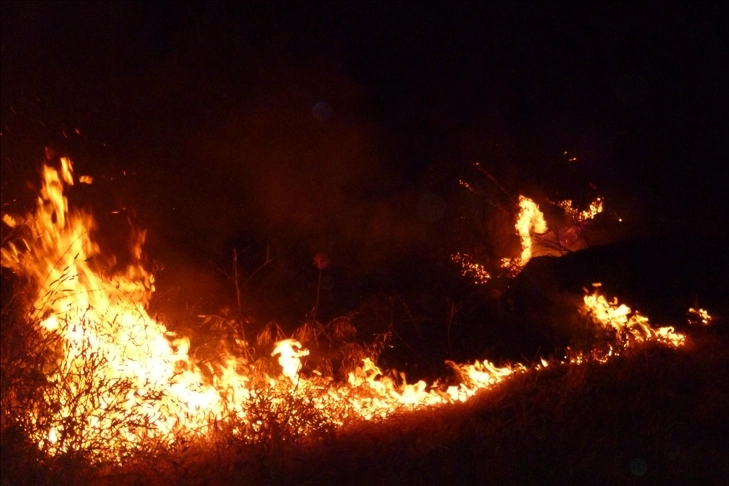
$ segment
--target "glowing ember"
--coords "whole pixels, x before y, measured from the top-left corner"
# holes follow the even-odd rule
[[[581,211],[573,207],[572,201],[569,200],[562,201],[556,204],[564,210],[567,215],[576,223],[578,223],[592,219],[598,214],[603,212],[603,199],[599,197],[590,203],[588,209]]]
[[[462,276],[471,276],[476,284],[486,284],[491,278],[491,276],[484,265],[473,262],[471,255],[459,252],[450,256],[455,263],[461,264],[461,272]]]
[[[459,184],[463,186],[471,192],[475,192],[475,191],[471,185],[467,182],[461,179],[460,181],[459,179]]]
[[[3,215],[2,220],[15,231],[16,238],[1,249],[1,264],[34,282],[27,322],[47,338],[49,362],[41,398],[27,413],[24,430],[43,452],[51,455],[74,450],[85,450],[100,460],[120,460],[150,441],[164,445],[208,437],[221,424],[229,423],[231,433],[252,441],[266,430],[259,407],[268,402],[273,411],[265,416],[273,420],[282,405],[300,400],[310,405],[325,422],[340,426],[352,421],[384,418],[395,412],[463,400],[528,368],[522,365],[498,367],[487,361],[470,364],[449,363],[459,377],[459,383],[448,387],[421,381],[409,385],[402,374],[385,373],[368,358],[349,374],[346,384],[316,375],[303,376],[301,359],[309,353],[293,338],[276,343],[272,356],[278,357],[280,371],[226,353],[213,362],[197,362],[189,356],[190,340],[171,332],[146,312],[154,287],[154,278],[140,264],[145,232],[137,232],[129,267],[107,276],[97,261],[100,249],[91,236],[96,224],[91,216],[79,210],[70,211],[62,189],[73,182],[71,161],[63,158],[59,169],[43,166],[42,186],[35,211],[23,217]],[[674,346],[683,345],[684,337],[669,328],[652,329],[644,318],[595,294],[585,297],[585,313],[616,333],[617,350],[650,339]],[[531,233],[547,231],[542,213],[532,201],[521,196],[518,229],[524,248],[520,262],[526,263],[531,255]],[[488,272],[461,255],[461,263],[467,262],[478,277],[488,279]],[[304,422],[298,425],[300,433],[309,433],[313,426]],[[578,355],[571,362],[585,362],[588,358]],[[536,369],[548,366],[545,360]]]
[[[689,316],[689,323],[693,324],[700,323],[705,326],[710,324],[713,319],[711,315],[704,309],[699,309],[689,308],[688,312]]]

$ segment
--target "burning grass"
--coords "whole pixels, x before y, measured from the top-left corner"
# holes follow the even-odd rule
[[[726,465],[729,401],[725,386],[729,361],[726,338],[704,333],[680,349],[671,349],[654,342],[640,344],[606,363],[596,361],[531,370],[478,395],[474,400],[410,413],[400,413],[383,422],[362,422],[334,430],[324,428],[316,439],[306,436],[293,437],[292,429],[266,430],[265,440],[255,443],[241,440],[233,431],[234,424],[222,424],[204,441],[146,450],[122,466],[91,464],[82,452],[46,458],[14,428],[3,430],[3,484],[231,484],[244,478],[249,484],[459,484],[573,482],[595,484],[721,484],[729,475]],[[271,427],[279,427],[291,413],[310,410],[308,404],[290,400],[277,418],[269,415],[270,405],[263,400],[254,406]]]
[[[602,365],[594,362],[579,366],[559,367],[520,375],[470,402],[408,416],[400,416],[389,422],[343,437],[319,458],[326,465],[316,468],[327,471],[313,481],[354,483],[469,484],[537,483],[630,484],[637,481],[653,484],[719,484],[729,476],[729,470],[723,460],[728,449],[725,443],[729,399],[721,384],[727,377],[726,342],[720,343],[712,339],[698,340],[694,346],[679,351],[649,344]],[[352,459],[345,465],[340,465],[334,458],[346,455]]]
[[[142,231],[131,240],[129,264],[119,268],[99,262],[100,249],[91,236],[95,226],[92,216],[69,208],[63,187],[74,184],[70,160],[61,158],[60,169],[44,166],[42,187],[35,211],[23,217],[4,216],[3,221],[15,231],[3,244],[2,264],[13,271],[13,290],[3,307],[2,376],[3,481],[30,484],[93,484],[226,483],[240,476],[261,484],[295,480],[321,482],[389,482],[433,482],[451,482],[467,471],[498,480],[520,472],[531,461],[500,456],[501,451],[524,447],[531,455],[543,453],[513,435],[531,434],[543,442],[549,438],[574,445],[578,451],[589,449],[588,442],[576,444],[561,429],[571,430],[568,423],[548,422],[566,411],[578,413],[580,396],[590,396],[593,377],[609,382],[599,369],[619,357],[626,367],[641,366],[640,356],[662,355],[685,346],[688,338],[669,327],[653,328],[644,317],[595,293],[584,298],[583,314],[596,338],[584,348],[571,351],[564,359],[498,367],[487,361],[450,365],[455,376],[446,382],[408,383],[403,373],[382,370],[374,364],[388,336],[369,344],[357,342],[351,318],[343,317],[323,326],[313,314],[288,340],[275,325],[265,327],[252,346],[238,321],[208,316],[204,322],[211,328],[204,350],[148,314],[155,279],[141,264]],[[493,471],[459,467],[464,457],[475,460],[474,451],[494,459]],[[336,356],[308,362],[310,351],[324,349],[324,339]],[[565,473],[581,481],[582,464],[571,464]],[[400,460],[408,464],[401,473],[391,470]],[[521,235],[523,244],[530,236],[531,221]],[[409,469],[412,461],[423,462],[418,472]],[[379,440],[391,456],[381,458]],[[332,458],[348,455],[343,467]],[[321,258],[315,262],[320,271],[325,265]],[[513,403],[503,412],[502,403]]]

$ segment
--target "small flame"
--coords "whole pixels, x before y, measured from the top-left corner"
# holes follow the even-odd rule
[[[705,326],[711,324],[713,317],[704,309],[699,309],[689,308],[688,312],[689,316],[689,323],[693,324],[696,323],[700,323]]]
[[[543,214],[540,210],[538,205],[532,200],[520,195],[519,200],[520,212],[517,222],[515,226],[521,239],[522,247],[522,252],[520,260],[521,266],[525,265],[532,256],[532,241],[531,237],[532,233],[541,234],[547,232],[547,224]]]
[[[600,196],[590,203],[588,209],[580,211],[572,206],[573,204],[571,200],[567,200],[557,203],[558,206],[563,209],[568,216],[576,223],[581,223],[581,222],[593,219],[596,215],[603,212],[603,199]]]
[[[617,298],[610,302],[603,296],[596,293],[584,296],[584,307],[583,312],[605,328],[615,331],[617,344],[623,348],[628,348],[634,343],[640,343],[650,340],[656,340],[675,347],[682,346],[685,342],[685,335],[676,332],[672,326],[655,329],[648,324],[648,318],[632,311],[626,304],[618,304]]]
[[[573,249],[577,244],[570,244],[570,240],[560,241],[560,235],[550,233],[545,217],[537,204],[530,198],[519,195],[519,211],[515,225],[516,232],[519,236],[522,250],[520,257],[514,258],[506,257],[501,259],[501,268],[506,270],[506,276],[513,277],[518,275],[534,254],[538,240],[540,244],[540,251],[549,255],[562,255],[566,250]],[[566,200],[556,204],[573,220],[575,226],[566,232],[573,231],[580,223],[592,219],[598,214],[603,212],[603,198],[599,197],[590,203],[588,209],[581,211],[573,207],[572,200]],[[471,276],[476,284],[483,284],[490,280],[491,275],[484,265],[472,261],[471,255],[459,252],[451,255],[451,260],[461,265],[461,272],[463,276]],[[458,182],[471,190],[469,185],[462,180]]]
[[[308,350],[302,348],[301,344],[297,341],[293,339],[286,339],[276,343],[272,356],[279,356],[278,361],[282,368],[284,375],[293,381],[295,381],[302,366],[300,358],[309,354]]]
[[[484,265],[473,262],[471,254],[461,253],[459,252],[450,256],[453,261],[461,265],[461,275],[465,277],[467,276],[471,276],[476,284],[485,284],[491,279],[491,275],[486,269]]]
[[[15,218],[8,214],[3,214],[2,217],[2,221],[11,228],[15,228],[18,224],[17,220]]]

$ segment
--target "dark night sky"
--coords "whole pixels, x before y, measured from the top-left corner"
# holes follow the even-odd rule
[[[97,176],[96,208],[126,207],[151,234],[151,246],[210,258],[237,242],[285,234],[282,241],[302,241],[304,253],[323,249],[335,254],[349,248],[374,247],[373,254],[421,245],[433,231],[415,210],[425,191],[439,194],[470,161],[482,161],[513,195],[525,190],[542,197],[575,197],[592,182],[615,208],[627,208],[661,230],[721,232],[710,227],[715,219],[727,226],[726,74],[727,16],[723,2],[643,3],[404,2],[178,3],[2,2],[2,186],[4,203],[25,190],[24,181],[33,180],[45,145],[71,152],[79,170]],[[362,257],[362,265],[378,262],[372,255]],[[565,150],[579,162],[566,162]]]

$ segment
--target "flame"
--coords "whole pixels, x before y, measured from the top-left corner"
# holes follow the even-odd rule
[[[601,325],[606,329],[612,329],[616,334],[617,345],[624,349],[628,348],[634,343],[640,343],[650,340],[655,340],[676,347],[682,346],[685,342],[686,336],[677,332],[671,326],[654,329],[648,323],[648,318],[632,311],[626,304],[618,304],[617,298],[610,302],[603,296],[596,293],[584,296],[584,304],[583,313],[590,317],[593,321]]]
[[[312,406],[329,423],[340,426],[353,421],[382,419],[398,411],[468,400],[477,393],[529,368],[521,364],[499,367],[486,360],[468,364],[451,364],[459,383],[448,386],[423,382],[407,383],[404,374],[385,372],[367,358],[349,374],[345,384],[318,375],[304,376],[301,372],[307,352],[297,340],[287,339],[276,343],[272,356],[277,357],[281,372],[269,370],[240,356],[222,354],[215,363],[195,361],[190,355],[190,339],[172,332],[146,312],[154,290],[154,278],[140,265],[145,232],[138,232],[132,250],[133,262],[125,269],[108,275],[96,261],[101,249],[91,237],[96,225],[91,215],[79,210],[69,210],[63,187],[73,185],[72,161],[63,157],[59,168],[42,167],[42,185],[35,211],[21,218],[3,215],[3,221],[14,229],[25,227],[27,236],[8,243],[1,251],[1,264],[35,282],[28,317],[48,339],[53,364],[47,373],[42,399],[28,410],[27,432],[42,451],[50,455],[81,449],[92,452],[98,460],[120,461],[150,440],[165,445],[208,437],[221,424],[230,424],[230,432],[251,441],[266,428],[255,408],[271,396],[269,405],[277,410],[288,400],[299,398]],[[652,339],[673,346],[681,346],[686,338],[669,328],[651,329],[647,319],[594,293],[585,297],[583,313],[616,332],[616,352],[634,343]],[[521,261],[526,262],[531,254],[530,232],[546,232],[544,217],[534,202],[521,196],[518,228],[524,248]],[[575,355],[569,363],[586,362],[590,357]],[[544,359],[532,369],[552,366]],[[303,425],[303,432],[311,432],[311,426]]]
[[[574,222],[574,226],[566,230],[561,236],[556,232],[549,232],[549,228],[543,213],[532,199],[519,195],[519,211],[515,225],[516,232],[519,236],[522,250],[520,256],[515,258],[501,258],[501,268],[506,270],[506,276],[513,277],[518,275],[534,254],[534,249],[539,241],[541,253],[549,255],[560,256],[566,251],[575,249],[577,245],[564,236],[571,235],[574,241],[575,229],[579,229],[580,223],[592,219],[598,214],[603,212],[603,198],[599,197],[592,201],[587,209],[581,211],[573,207],[572,200],[567,200],[557,203]],[[491,279],[491,275],[484,265],[472,261],[471,255],[459,252],[451,255],[452,261],[461,265],[461,275],[466,276],[471,276],[476,284],[486,283]],[[460,179],[460,184],[471,190],[470,186]]]
[[[60,336],[60,354],[54,371],[48,378],[56,394],[47,399],[56,403],[57,411],[48,424],[38,424],[36,439],[42,449],[50,453],[65,452],[71,447],[88,448],[109,444],[117,453],[132,446],[148,436],[170,441],[179,435],[205,434],[212,420],[221,420],[231,407],[237,412],[234,398],[248,396],[246,377],[226,383],[224,395],[204,379],[199,368],[188,359],[189,339],[178,337],[147,314],[146,308],[154,288],[154,278],[137,262],[120,274],[104,277],[91,266],[100,249],[90,236],[96,225],[91,216],[81,211],[70,212],[62,187],[73,184],[71,160],[62,157],[60,170],[44,165],[42,186],[35,213],[26,218],[25,224],[31,230],[32,240],[23,242],[28,251],[21,251],[14,242],[2,249],[2,264],[31,278],[37,287],[29,317],[44,331]],[[140,258],[144,234],[139,232],[133,256]],[[136,430],[145,423],[145,431]]]
[[[470,275],[474,280],[475,283],[480,284],[486,284],[491,278],[491,276],[484,265],[472,261],[472,256],[468,254],[458,252],[458,253],[451,255],[451,260],[461,265],[461,275],[465,277]]]
[[[502,268],[510,269],[510,275],[515,276],[528,262],[532,256],[532,249],[533,245],[532,236],[533,233],[540,234],[546,233],[548,229],[546,221],[543,214],[536,203],[532,199],[519,195],[519,206],[520,210],[515,227],[520,238],[522,249],[521,256],[515,259],[507,258],[502,258]]]
[[[528,262],[532,255],[532,241],[531,237],[532,233],[542,234],[547,231],[547,224],[541,211],[536,203],[532,200],[523,196],[519,196],[519,202],[520,212],[515,226],[520,237],[522,246],[522,251],[519,265],[523,266]]]
[[[588,209],[580,211],[572,206],[573,204],[571,200],[567,200],[557,203],[558,206],[563,209],[568,216],[577,224],[594,218],[598,214],[603,213],[603,199],[600,196],[590,203]]]
[[[382,371],[368,358],[351,374],[345,385],[317,376],[301,377],[302,359],[309,353],[293,338],[276,343],[272,356],[278,357],[281,375],[266,375],[265,386],[253,385],[256,365],[236,356],[226,356],[213,365],[195,362],[189,355],[190,339],[178,336],[148,314],[147,308],[154,289],[154,278],[140,264],[145,233],[140,231],[132,248],[133,263],[122,272],[105,276],[93,265],[100,249],[91,237],[96,225],[92,217],[80,210],[69,210],[63,187],[73,185],[71,160],[63,158],[59,169],[43,166],[42,185],[35,212],[22,219],[5,215],[2,219],[12,227],[23,225],[30,229],[31,239],[12,242],[2,249],[2,265],[30,278],[36,285],[29,317],[45,335],[58,338],[58,359],[48,378],[49,392],[34,410],[30,410],[31,436],[49,455],[80,449],[97,451],[100,459],[120,459],[145,440],[156,440],[164,444],[206,437],[215,425],[226,421],[239,424],[238,434],[254,433],[261,425],[250,418],[250,404],[263,393],[306,397],[331,422],[340,426],[350,420],[383,418],[396,411],[466,399],[480,389],[495,384],[521,367],[499,368],[488,362],[459,365],[462,383],[444,389],[421,381],[409,385],[401,374],[397,380]],[[40,418],[51,409],[51,420]]]
[[[712,322],[713,318],[708,312],[707,310],[699,308],[700,309],[688,308],[689,319],[689,323],[693,324],[701,322],[700,323],[705,326],[710,324]]]
[[[272,356],[279,356],[278,360],[283,370],[283,375],[294,381],[295,381],[302,366],[300,358],[309,354],[308,350],[302,348],[301,344],[297,341],[293,339],[286,339],[276,343]]]

